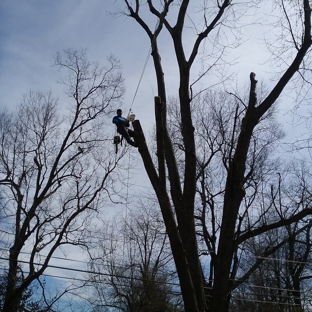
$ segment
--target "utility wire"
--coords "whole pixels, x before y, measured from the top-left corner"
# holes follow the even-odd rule
[[[99,284],[111,284],[102,280],[95,280],[85,279],[74,277],[69,277],[44,273],[41,275],[44,277],[48,277],[73,281],[78,281],[82,282],[87,283],[87,282]],[[290,306],[296,306],[297,304],[289,302],[284,302],[274,301],[255,299],[243,298],[235,297],[235,295],[231,298],[232,300],[243,301],[254,302],[272,304],[278,304]],[[114,275],[114,277],[141,281],[148,280],[144,279],[126,276],[118,275]],[[152,281],[159,284],[181,287],[176,283],[172,283],[157,281]],[[261,297],[266,295],[265,294],[259,293],[241,293],[239,294],[244,294]],[[91,272],[92,274],[108,276],[111,276],[111,274],[102,273],[98,272]],[[181,292],[175,291],[166,292],[173,295],[181,295]],[[283,296],[282,299],[292,299],[292,297],[288,296]],[[312,301],[312,297],[305,297],[304,300]],[[115,283],[115,285],[120,286],[124,286],[124,284],[119,283]],[[139,287],[145,287],[142,285],[136,285],[137,289]],[[281,289],[286,291],[289,289]],[[7,269],[0,268],[0,269],[5,270]],[[210,297],[207,294],[206,297]],[[211,287],[208,288],[211,289]]]
[[[108,273],[98,272],[87,270],[77,269],[54,265],[48,264],[47,267],[51,268],[71,271],[76,272],[84,273],[92,275],[112,277],[112,274]],[[100,280],[95,280],[85,279],[74,277],[69,277],[44,273],[43,272],[42,276],[69,280],[74,281],[88,282],[103,283],[108,283]],[[257,299],[241,298],[235,297],[235,293],[232,299],[235,300],[253,302],[273,304],[279,304],[295,306],[296,304],[292,303],[288,303],[275,301],[261,300]],[[127,276],[119,274],[113,274],[113,278],[114,277],[124,279],[142,281],[151,281],[149,280],[136,277],[132,276]],[[159,284],[172,286],[176,287],[180,287],[180,284],[172,282],[168,282],[160,281],[155,280],[154,282]],[[293,291],[290,289],[286,289],[270,287],[260,286],[255,287],[273,290]],[[252,293],[240,292],[240,294],[245,294],[249,296],[256,296],[258,297],[265,296],[265,294],[259,293]],[[282,298],[287,299],[291,299],[294,297],[288,296],[284,296]],[[312,297],[305,297],[304,300],[312,300]],[[9,258],[0,257],[0,259],[8,261]],[[172,292],[172,294],[178,295],[182,294],[179,292]],[[26,261],[18,261],[24,263],[29,263]],[[118,284],[115,285],[124,286],[124,284]],[[41,265],[38,263],[34,263],[34,265]],[[300,292],[301,294],[305,294],[307,292]],[[0,268],[4,271],[8,269]],[[213,289],[210,287],[205,287],[208,289]]]
[[[143,280],[142,278],[132,277],[127,276],[120,274],[115,274],[99,272],[89,270],[73,268],[48,264],[47,267],[48,268],[64,270],[76,272],[102,276],[107,276],[109,277],[113,275],[113,276],[118,278],[138,280]],[[267,286],[255,285],[248,283],[244,283],[244,285],[250,285],[251,288],[256,288],[261,289],[281,291],[290,291],[294,292],[294,290],[290,289]],[[51,275],[44,273],[43,275],[59,278],[70,279],[74,279],[71,277],[59,276]],[[169,282],[162,282],[158,281],[158,283],[162,283],[168,285],[177,286],[181,286],[177,283]],[[118,266],[114,265],[113,268],[124,269],[126,269],[130,267],[122,266]],[[27,261],[19,260],[20,263],[29,264],[29,261]],[[7,258],[0,257],[0,260],[4,260],[8,261],[11,259]],[[240,294],[246,294],[250,295],[252,293],[241,292],[240,290]],[[212,287],[210,287],[206,286],[205,289],[212,289]],[[42,265],[39,263],[32,263],[35,265]],[[264,295],[260,293],[258,294],[252,294],[255,295]],[[5,268],[0,268],[0,269],[4,270],[8,270]],[[82,280],[80,281],[88,281],[86,280],[80,279]],[[304,292],[300,291],[301,294],[306,292]],[[106,266],[104,264],[100,264],[104,266]],[[76,262],[80,262],[82,261],[78,261]],[[63,259],[66,260],[68,259]]]
[[[280,258],[262,257],[260,256],[255,256],[256,259],[261,259],[275,261],[280,261],[296,263],[305,264],[310,264],[310,261],[309,261],[289,260]],[[77,260],[75,259],[63,257],[53,256],[52,255],[51,259],[62,260],[66,261],[70,261],[80,263],[87,264],[90,262],[88,261]],[[32,253],[26,251],[22,251],[19,253],[29,255]],[[92,238],[100,240],[103,240],[103,237],[96,237],[94,236],[90,238]],[[7,251],[9,250],[6,248],[0,247],[0,250]],[[115,239],[114,238],[115,241],[124,242],[123,240]],[[40,255],[40,256],[45,258],[48,256],[44,255]],[[111,240],[111,238],[106,239],[109,240]],[[163,233],[164,235],[167,233]],[[123,267],[121,266],[120,266],[121,268]]]
[[[312,261],[308,261],[292,260],[279,258],[265,257],[259,256],[255,256],[256,259],[270,260],[275,261],[280,261],[293,263],[306,264],[310,264],[311,262]]]
[[[47,267],[48,268],[64,270],[82,273],[91,274],[89,275],[105,276],[110,277],[112,276],[118,278],[135,280],[142,281],[149,281],[151,280],[132,276],[127,276],[119,274],[113,274],[101,272],[97,272],[89,270],[85,270],[81,269],[73,268],[48,264]],[[154,280],[152,281],[159,284],[162,284],[174,286],[181,286],[177,283],[171,282],[166,282]],[[0,260],[4,260],[8,261],[11,259],[7,258],[0,257]],[[30,262],[19,260],[21,261],[18,262],[27,264]],[[35,263],[34,261],[33,265],[42,265],[39,263]],[[67,278],[71,279],[73,278],[69,277]],[[64,277],[62,278],[66,278],[68,277]],[[46,273],[43,274],[47,275]],[[84,280],[87,281],[89,280]]]

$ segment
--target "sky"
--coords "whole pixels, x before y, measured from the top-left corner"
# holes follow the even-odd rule
[[[139,82],[146,59],[149,55],[150,44],[144,31],[130,18],[118,13],[124,8],[122,0],[95,0],[85,1],[81,0],[49,1],[31,0],[27,1],[15,0],[1,0],[0,5],[0,107],[12,107],[20,101],[23,94],[33,91],[52,91],[55,96],[62,98],[64,89],[56,82],[61,76],[54,64],[55,54],[69,48],[76,49],[87,48],[87,55],[90,60],[105,64],[106,57],[112,53],[120,60],[126,88],[123,108],[126,112],[131,106],[141,123],[144,129],[148,129],[152,121],[154,97],[157,93],[155,78],[151,58],[149,58],[142,80]],[[263,47],[259,43],[262,32],[258,32],[258,27],[251,25],[245,28],[245,35],[248,40],[241,48],[228,55],[228,59],[237,59],[231,70],[235,73],[238,85],[248,85],[249,73],[255,71],[258,79],[266,79],[268,70],[263,65],[266,58]],[[162,56],[169,95],[177,96],[177,68],[172,58],[172,45],[168,37],[164,36],[159,45]],[[150,20],[150,28],[157,24],[155,20]],[[202,83],[213,84],[211,77]],[[244,16],[246,22],[253,17]],[[137,88],[139,88],[135,98],[134,97]]]
[[[76,49],[87,48],[87,55],[90,60],[105,64],[105,58],[112,53],[121,61],[123,75],[125,79],[126,91],[124,98],[124,110],[130,107],[137,87],[139,88],[132,107],[134,112],[144,126],[150,124],[149,118],[153,113],[153,98],[157,93],[151,57],[149,60],[141,82],[138,87],[139,81],[146,59],[149,55],[150,44],[144,31],[130,18],[120,14],[115,16],[123,7],[123,1],[104,0],[95,0],[85,1],[81,0],[49,1],[31,0],[27,1],[15,0],[1,0],[0,5],[0,106],[12,107],[18,103],[23,95],[31,90],[38,91],[51,91],[58,97],[62,97],[62,89],[56,82],[61,76],[54,64],[55,54],[69,48]],[[236,55],[245,61],[239,61],[239,69],[236,73],[237,79],[241,84],[248,83],[249,71],[255,71],[261,78],[265,72],[257,65],[264,62],[262,51],[256,44],[245,44]],[[172,59],[172,46],[167,37],[163,37],[160,45],[167,83],[170,95],[176,95],[177,69]],[[246,30],[249,38],[257,30],[250,27]],[[152,20],[150,24],[152,29],[156,21]]]
[[[124,8],[122,0],[55,0],[51,1],[35,0],[0,0],[0,108],[8,107],[12,108],[19,103],[23,95],[31,91],[52,91],[53,95],[60,98],[60,107],[66,104],[62,86],[56,83],[60,76],[58,69],[53,65],[56,53],[69,48],[76,49],[86,48],[88,59],[104,65],[107,56],[112,53],[120,60],[126,88],[122,109],[127,112],[131,107],[136,117],[140,121],[146,136],[151,132],[154,122],[154,96],[158,95],[151,57],[148,61],[140,83],[139,82],[145,63],[150,51],[150,43],[145,33],[132,19],[121,14],[114,15]],[[265,63],[267,55],[261,42],[263,30],[256,25],[250,25],[244,29],[244,34],[248,40],[236,51],[228,55],[229,59],[236,60],[230,70],[235,72],[236,85],[240,89],[249,84],[249,73],[253,71],[257,73],[257,78],[269,84],[269,69]],[[173,59],[172,46],[169,38],[165,36],[160,39],[160,45],[169,95],[177,95],[177,68]],[[280,110],[280,118],[285,124],[284,130],[288,136],[294,136],[288,111],[290,107],[286,103]],[[138,187],[150,185],[145,176],[140,175],[135,180]],[[213,85],[213,80],[207,78],[201,85]],[[78,253],[68,256],[74,259],[81,257]],[[151,27],[157,23],[152,18],[149,22]],[[253,18],[245,15],[245,22]],[[85,263],[78,268],[87,268]],[[200,71],[200,63],[196,69]]]
[[[149,48],[148,39],[143,40],[143,32],[141,32],[142,38],[139,45],[133,44],[134,39],[132,34],[139,28],[127,17],[115,18],[108,13],[118,11],[118,6],[111,1],[94,0],[90,1],[35,1],[2,0],[0,4],[0,86],[0,106],[12,107],[20,101],[22,95],[32,90],[37,91],[51,91],[57,96],[62,96],[62,89],[56,82],[61,76],[54,64],[55,54],[69,48],[76,49],[86,48],[89,60],[105,64],[106,57],[112,53],[121,61],[123,74],[126,79],[126,93],[124,98],[125,108],[131,105],[134,95]],[[148,114],[147,104],[140,103],[146,92],[151,93],[151,89],[154,84],[153,75],[145,75],[136,100],[140,104],[140,112]]]

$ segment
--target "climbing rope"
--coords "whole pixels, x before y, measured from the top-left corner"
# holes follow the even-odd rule
[[[133,113],[132,111],[132,107],[134,103],[136,97],[143,77],[153,48],[155,42],[157,37],[156,35],[156,31],[159,26],[162,22],[164,18],[164,14],[161,14],[161,16],[157,23],[155,27],[153,39],[146,58],[140,77],[133,97],[129,110],[128,116]],[[126,238],[125,236],[128,224],[127,222],[128,214],[128,209],[129,209],[128,205],[129,185],[130,176],[129,172],[130,164],[130,150],[129,153],[129,159],[127,180],[126,187],[126,195],[125,216],[124,235],[122,252],[123,262],[125,257],[125,252]]]
[[[152,45],[150,48],[144,64],[139,80],[132,102],[129,110],[129,115],[132,111],[132,107],[134,102],[140,85],[145,72],[151,53],[152,49]]]
[[[161,14],[161,16],[158,21],[158,22],[155,27],[154,32],[154,34],[152,42],[147,55],[142,71],[140,76],[139,81],[132,100],[128,115],[132,113],[132,107],[134,103],[137,93],[141,83],[143,77],[148,63],[150,57],[152,52],[153,47],[157,37],[156,35],[156,31],[159,26],[163,21],[165,14]]]

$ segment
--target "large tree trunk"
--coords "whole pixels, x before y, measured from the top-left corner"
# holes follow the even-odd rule
[[[17,256],[11,248],[10,253],[10,260],[9,269],[5,294],[4,303],[2,310],[4,312],[17,312],[20,305],[22,295],[21,292],[16,291],[17,281]]]
[[[2,310],[2,312],[17,312],[19,309],[22,295],[13,290],[10,292],[7,290],[4,303]]]
[[[240,205],[245,193],[243,186],[244,182],[245,165],[249,146],[253,130],[258,120],[255,114],[256,96],[256,83],[255,76],[252,72],[250,76],[251,82],[250,95],[250,99],[246,114],[241,127],[241,131],[234,156],[231,161],[228,173],[225,191],[222,224],[218,248],[214,282],[212,297],[212,311],[224,312],[228,311],[230,301],[231,287],[230,274],[234,248],[234,236],[237,217]]]
[[[160,174],[157,174],[153,162],[146,144],[145,138],[140,124],[139,120],[133,121],[133,126],[136,133],[139,147],[138,148],[140,153],[146,170],[154,189],[159,202],[168,235],[173,256],[177,270],[185,309],[186,312],[199,312],[195,291],[188,261],[186,256],[186,252],[181,237],[181,232],[176,223],[170,201],[165,185],[162,181]],[[155,98],[156,107],[160,105],[159,98]]]
[[[190,99],[188,90],[189,82],[189,67],[183,55],[182,50],[179,57],[184,66],[180,66],[180,84],[179,91],[184,143],[186,152],[185,153],[184,189],[182,191],[180,183],[180,178],[175,160],[175,156],[172,148],[171,141],[168,134],[166,122],[166,90],[161,61],[157,45],[157,41],[152,40],[153,50],[152,54],[157,80],[158,90],[160,97],[155,98],[156,131],[157,135],[157,150],[159,179],[163,194],[161,197],[167,196],[166,183],[166,172],[165,165],[167,165],[171,191],[171,196],[176,213],[177,218],[178,234],[181,241],[181,246],[184,257],[178,256],[175,261],[181,262],[183,257],[183,271],[187,267],[191,280],[183,278],[180,280],[182,291],[182,296],[196,296],[190,300],[194,302],[189,305],[191,311],[205,311],[205,303],[202,274],[200,262],[198,256],[198,252],[194,219],[194,202],[196,187],[196,162],[194,132],[190,107]],[[173,210],[169,203],[161,209],[165,215],[163,210]],[[177,38],[177,44],[182,43],[181,38]],[[141,154],[143,159],[145,154]]]

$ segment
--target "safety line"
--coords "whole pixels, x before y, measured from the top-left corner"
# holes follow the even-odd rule
[[[153,46],[156,40],[156,31],[159,26],[163,21],[165,17],[165,15],[163,11],[160,15],[161,15],[156,25],[154,30],[152,42],[146,58],[138,84],[129,110],[128,116],[131,112],[131,110],[134,102],[140,85],[145,71],[151,54],[152,52]]]
[[[131,110],[134,102],[140,85],[146,68],[149,60],[149,58],[151,54],[152,46],[151,46],[149,50],[148,54],[146,58],[145,63],[143,67],[139,81],[133,98],[129,111],[129,115],[131,112]]]

